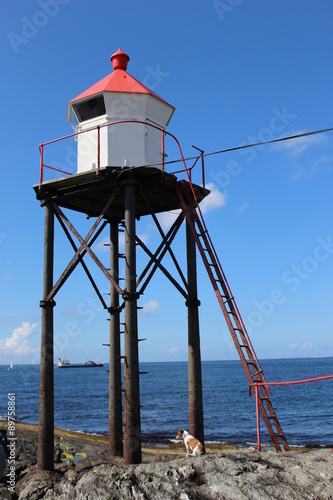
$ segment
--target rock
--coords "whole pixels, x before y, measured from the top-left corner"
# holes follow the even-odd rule
[[[15,491],[20,500],[36,500],[42,498],[44,498],[47,491],[54,488],[55,484],[59,482],[61,477],[58,472],[40,471],[35,471],[27,473],[16,485]]]
[[[5,473],[6,465],[6,457],[5,452],[3,448],[0,443],[0,480],[4,477]]]
[[[199,457],[174,459],[166,462],[145,463],[126,467],[107,464],[98,465],[81,476],[74,471],[72,476],[67,477],[68,481],[54,481],[54,477],[44,478],[37,486],[35,477],[29,491],[35,495],[33,488],[38,488],[38,495],[44,492],[44,496],[18,496],[19,500],[26,498],[38,498],[67,500],[79,498],[83,499],[96,500],[111,498],[115,500],[138,499],[170,500],[175,499],[198,499],[215,500],[219,498],[228,498],[228,500],[253,498],[263,500],[270,500],[274,498],[286,498],[303,500],[312,499],[328,499],[333,497],[333,489],[332,450],[315,450],[308,454],[309,459],[305,461],[303,452],[290,452],[283,454],[253,453],[246,450],[231,451],[222,455],[212,454]]]
[[[298,449],[283,453],[272,451],[263,451],[259,453],[254,449],[241,449],[216,443],[212,446],[206,446],[208,454],[198,457],[185,457],[184,448],[171,446],[143,448],[143,464],[124,467],[122,457],[116,457],[109,460],[107,442],[100,437],[64,436],[68,449],[73,454],[77,452],[87,454],[84,459],[55,465],[55,473],[36,471],[37,434],[32,432],[18,430],[16,469],[16,494],[9,491],[5,476],[0,483],[0,499],[11,500],[16,498],[34,500],[40,499],[55,500],[87,499],[92,500],[114,499],[179,500],[196,499],[215,500],[220,498],[268,500],[282,498],[305,500],[310,499],[324,500],[333,499],[333,454],[331,448],[322,449]]]
[[[66,471],[64,475],[64,477],[67,481],[72,482],[76,482],[78,479],[79,475],[75,470],[71,469],[67,471]]]

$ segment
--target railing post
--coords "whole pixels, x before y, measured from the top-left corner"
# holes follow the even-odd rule
[[[164,173],[165,169],[165,132],[163,128],[161,132],[162,136],[162,170]]]
[[[202,165],[202,180],[203,188],[205,188],[205,178],[204,161],[204,152],[203,149],[201,153]]]
[[[197,147],[193,145],[192,147],[200,152],[200,154],[202,162],[202,183],[204,189],[205,187],[205,179],[204,162],[204,150],[202,150]]]
[[[259,405],[259,399],[258,386],[255,382],[254,386],[255,388],[256,406],[256,413],[257,431],[257,436],[258,452],[262,451],[261,450],[261,445],[260,428],[260,424]]]
[[[40,181],[39,186],[41,186],[43,182],[43,149],[44,145],[42,144],[41,143],[39,147],[40,155]]]
[[[97,170],[99,173],[100,167],[100,126],[97,126]]]

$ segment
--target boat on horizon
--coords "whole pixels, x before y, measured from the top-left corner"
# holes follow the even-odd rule
[[[98,358],[96,362],[90,360],[84,363],[70,363],[69,359],[67,359],[64,355],[63,359],[59,358],[58,365],[57,363],[58,368],[90,368],[103,367],[104,363],[102,363],[98,362]]]
[[[13,362],[13,360],[11,360],[11,364],[10,365],[7,369],[8,371],[16,369],[15,368]]]

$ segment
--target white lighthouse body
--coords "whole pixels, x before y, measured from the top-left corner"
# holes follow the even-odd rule
[[[162,168],[162,134],[160,129],[164,129],[168,125],[175,108],[135,79],[126,71],[129,56],[120,49],[111,56],[114,70],[113,72],[71,101],[68,106],[68,118],[77,134],[78,152],[77,173],[90,171],[98,166],[98,160],[100,167],[128,167],[151,166]]]

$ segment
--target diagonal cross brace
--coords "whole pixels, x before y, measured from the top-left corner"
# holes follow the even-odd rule
[[[114,192],[106,204],[103,210],[84,239],[81,236],[55,202],[52,203],[54,210],[59,215],[66,225],[76,237],[79,240],[80,244],[73,257],[64,271],[50,292],[46,299],[46,301],[52,300],[61,287],[65,282],[76,266],[78,262],[86,252],[88,253],[110,282],[121,295],[123,291],[114,279],[91,249],[90,246],[96,238],[88,244],[89,240],[97,228],[116,195],[118,192]],[[102,232],[100,228],[99,233]]]
[[[171,248],[171,246],[163,231],[161,226],[155,214],[143,189],[141,187],[140,189],[141,193],[146,202],[147,205],[150,210],[151,214],[151,215],[160,234],[162,238],[164,244],[171,257],[182,281],[186,288],[187,288],[187,282],[184,276],[176,258]]]
[[[97,295],[104,309],[107,309],[108,307],[95,282],[88,268],[83,259],[86,252],[85,249],[78,257],[77,261],[73,264],[72,270],[74,270],[80,262],[82,266]],[[62,219],[58,213],[56,213],[56,216],[71,245],[75,252],[77,251],[77,247],[67,228]],[[105,220],[100,229],[96,232],[89,245],[90,247],[94,243],[99,235],[103,230],[107,224]]]
[[[155,263],[156,266],[160,268],[160,269],[170,281],[178,290],[184,297],[186,299],[188,299],[188,294],[178,283],[171,275],[161,263],[161,255],[160,258],[156,258],[150,251],[138,236],[136,236],[136,240],[143,250],[148,254],[151,259],[151,261]],[[142,290],[140,290],[140,293],[142,293]]]
[[[184,213],[182,212],[180,213],[177,219],[169,230],[167,234],[153,255],[149,252],[142,246],[138,240],[137,240],[143,249],[151,258],[150,262],[149,262],[144,270],[141,274],[137,282],[137,286],[142,282],[145,276],[148,272],[151,266],[153,265],[153,268],[150,272],[148,276],[142,286],[140,290],[141,295],[145,289],[150,281],[155,272],[160,265],[160,263],[167,251],[167,246],[165,245],[165,241],[168,241],[169,246],[177,234],[177,233],[183,221],[184,217]],[[187,298],[183,292],[181,292],[184,297]],[[187,282],[186,284],[186,290],[187,288]]]

